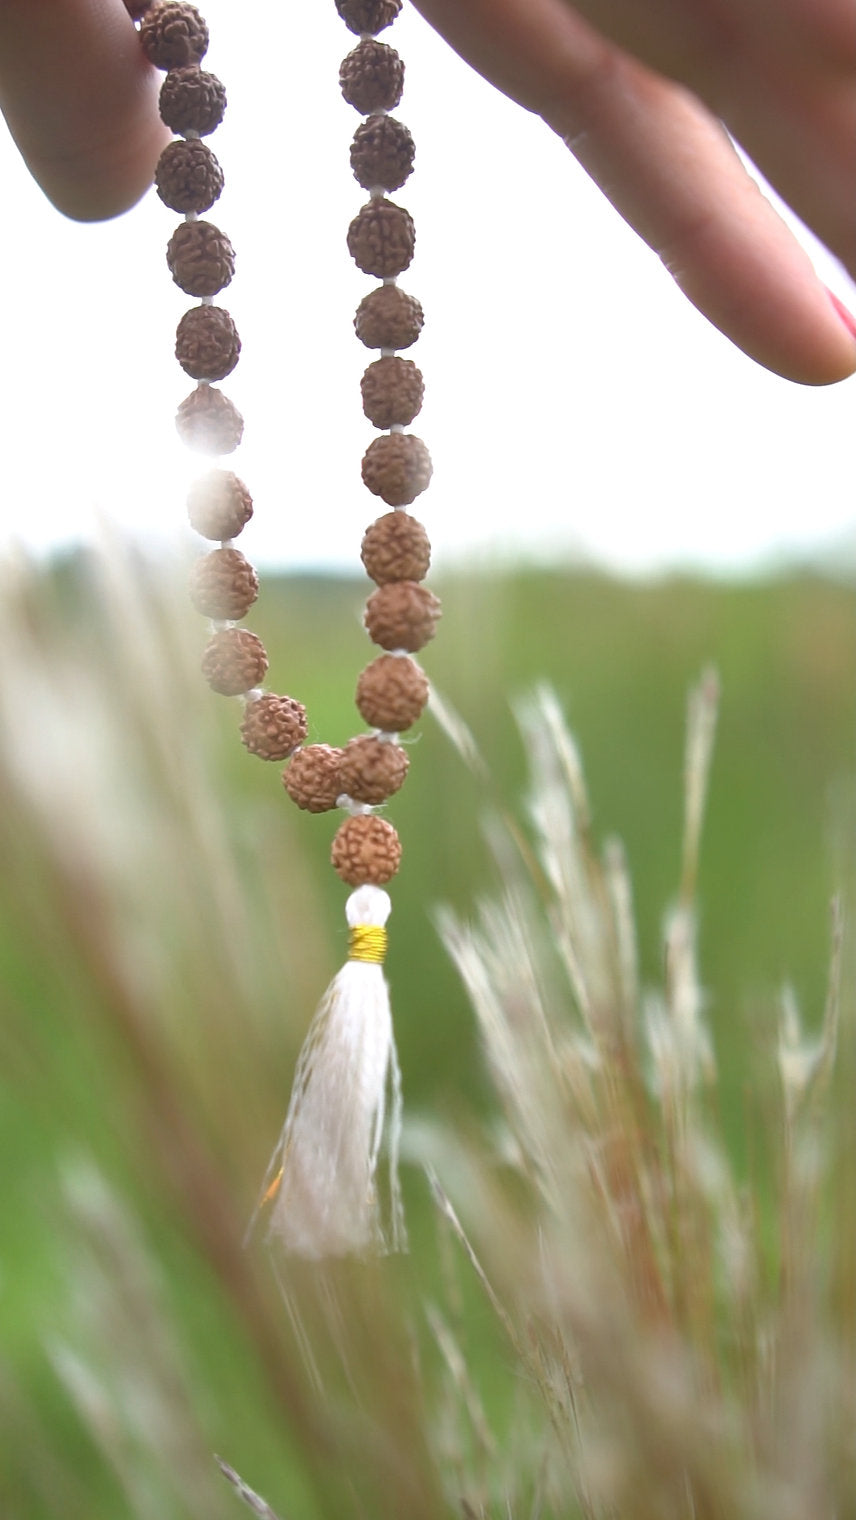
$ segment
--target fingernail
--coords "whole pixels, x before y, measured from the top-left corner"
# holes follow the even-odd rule
[[[846,327],[853,338],[856,338],[856,318],[837,296],[827,287],[825,287],[828,295],[841,321]]]

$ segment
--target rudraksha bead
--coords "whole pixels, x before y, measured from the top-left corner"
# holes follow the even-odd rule
[[[240,731],[243,744],[250,753],[268,761],[280,761],[290,757],[306,738],[308,727],[305,707],[292,697],[266,693],[247,702]]]
[[[140,29],[140,40],[147,58],[158,69],[166,70],[199,63],[207,51],[209,40],[207,24],[197,9],[183,0],[163,0],[150,8],[144,16]]]
[[[429,697],[429,684],[424,672],[414,661],[406,657],[384,654],[372,661],[360,674],[356,692],[356,704],[362,718],[369,726],[385,732],[397,733],[405,731],[421,716]]]
[[[201,665],[203,676],[214,691],[225,696],[235,696],[245,693],[259,684],[268,668],[268,657],[262,641],[249,630],[241,628],[228,628],[215,633],[205,648]]]
[[[252,498],[245,484],[232,471],[212,470],[193,483],[188,496],[187,509],[191,526],[202,536],[212,540],[228,540],[237,536],[252,516],[253,508]]]
[[[367,600],[364,619],[366,629],[372,641],[387,650],[403,649],[412,652],[419,650],[434,636],[441,609],[439,600],[430,590],[412,581],[397,581],[383,584]]]
[[[361,272],[383,279],[395,277],[403,272],[412,261],[415,244],[415,227],[409,211],[384,198],[367,202],[348,227],[347,244],[350,253]]]
[[[348,817],[341,825],[334,838],[331,851],[331,862],[338,875],[349,885],[356,886],[367,884],[382,885],[391,879],[399,869],[401,858],[401,844],[395,828],[386,820],[370,813]]]
[[[158,161],[155,172],[155,186],[160,199],[172,210],[182,213],[207,211],[218,199],[223,189],[224,177],[220,164],[211,149],[199,139],[176,139],[165,147]]]
[[[362,540],[361,557],[367,573],[378,585],[396,581],[421,581],[427,573],[430,563],[430,543],[424,526],[415,518],[403,510],[394,510],[378,518],[366,531]]]
[[[336,0],[336,8],[339,15],[350,30],[356,34],[376,34],[391,24],[400,12],[402,0]]]
[[[400,101],[404,82],[404,64],[396,50],[386,44],[370,39],[364,39],[344,59],[340,67],[340,84],[344,100],[362,114],[366,115],[395,108]]]
[[[191,574],[190,594],[193,604],[200,613],[216,621],[229,621],[242,619],[258,596],[258,577],[256,571],[240,551],[230,548],[220,548],[209,553],[196,562]]]
[[[394,425],[409,426],[421,410],[424,393],[423,376],[413,361],[390,355],[374,361],[364,372],[361,383],[361,389],[364,413],[376,428],[387,429]]]
[[[362,479],[367,488],[392,507],[409,505],[429,484],[432,473],[430,454],[421,439],[411,434],[394,433],[381,435],[371,443],[362,460]]]
[[[407,775],[409,760],[407,752],[397,744],[366,734],[352,738],[344,748],[341,765],[342,790],[355,801],[373,805],[381,803],[400,789]]]
[[[341,780],[341,762],[343,751],[325,744],[313,744],[298,750],[283,773],[283,783],[288,794],[298,807],[312,813],[317,813],[331,810],[336,806],[337,800],[344,790]]]
[[[395,349],[406,349],[416,342],[421,332],[424,320],[422,308],[418,300],[394,285],[383,285],[368,293],[362,300],[355,315],[354,324],[358,338],[368,348]]]
[[[159,98],[159,111],[164,124],[177,134],[194,132],[204,137],[213,132],[222,122],[226,106],[226,88],[218,77],[197,67],[180,67],[170,70],[162,85]]]
[[[230,240],[217,226],[203,219],[180,224],[170,238],[167,248],[167,262],[174,281],[186,294],[198,297],[212,297],[230,283],[235,270],[235,255]]]
[[[205,304],[192,308],[183,315],[177,327],[175,352],[178,362],[188,375],[197,380],[222,380],[234,369],[240,354],[241,342],[231,315],[223,308]]]
[[[243,417],[230,399],[213,386],[202,384],[181,402],[176,415],[176,426],[183,443],[198,452],[220,455],[233,452],[241,441],[244,426]]]
[[[413,170],[415,151],[414,141],[409,130],[401,121],[384,114],[371,116],[357,128],[350,148],[350,162],[353,173],[359,184],[367,190],[378,188],[393,192],[403,186]]]

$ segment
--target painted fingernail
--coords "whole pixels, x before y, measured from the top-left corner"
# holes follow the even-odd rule
[[[856,318],[850,311],[828,287],[825,287],[828,295],[840,319],[850,333],[852,337],[856,338]]]

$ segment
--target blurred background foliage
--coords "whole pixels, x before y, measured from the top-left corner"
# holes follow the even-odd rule
[[[0,1514],[13,1520],[221,1517],[240,1509],[209,1457],[216,1448],[287,1516],[332,1515],[342,1503],[342,1472],[319,1476],[306,1454],[313,1428],[289,1369],[290,1328],[263,1251],[241,1252],[239,1238],[285,1112],[294,1060],[317,998],[343,957],[343,890],[326,863],[334,821],[296,814],[282,794],[276,770],[246,756],[236,739],[237,707],[198,689],[199,626],[184,619],[180,588],[107,586],[77,558],[23,583],[10,602],[3,651],[10,758],[3,769],[0,827],[0,1124],[5,1198],[0,1256]],[[537,682],[552,683],[583,754],[599,838],[621,837],[632,872],[643,981],[661,979],[662,921],[679,881],[685,693],[704,665],[716,665],[724,694],[702,854],[700,956],[723,1081],[726,1126],[738,1168],[752,1169],[743,1109],[755,1048],[774,1025],[782,984],[791,983],[809,1026],[819,1022],[827,977],[830,897],[851,887],[856,715],[856,607],[851,586],[808,573],[727,585],[687,578],[629,585],[581,570],[527,570],[446,576],[440,637],[423,655],[436,689],[470,727],[491,775],[477,782],[428,713],[412,737],[411,780],[390,811],[405,843],[404,865],[395,889],[388,968],[409,1115],[475,1124],[491,1118],[468,1001],[433,927],[432,909],[447,902],[465,916],[497,883],[482,831],[485,814],[520,812],[527,769],[511,706]],[[267,576],[253,623],[271,654],[271,685],[306,701],[313,739],[342,744],[354,730],[353,683],[368,654],[361,623],[362,582]],[[461,1309],[487,1409],[501,1420],[513,1406],[504,1354],[480,1297],[464,1287]],[[431,1299],[442,1267],[418,1170],[404,1181],[416,1250],[402,1270]],[[362,1494],[356,1513],[402,1513],[401,1500]]]

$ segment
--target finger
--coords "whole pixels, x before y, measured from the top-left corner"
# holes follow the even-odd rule
[[[856,342],[839,317],[800,246],[749,178],[717,122],[687,94],[613,48],[559,0],[416,0],[419,9],[476,68],[524,106],[541,114],[564,139],[623,216],[658,254],[693,303],[744,351],[770,369],[802,383],[823,384],[843,378],[856,369]]]
[[[156,114],[159,77],[144,58],[133,25],[121,0],[2,0],[0,7],[0,103],[10,129],[32,174],[61,212],[83,221],[113,216],[131,206],[150,186],[158,154],[169,135]]]

